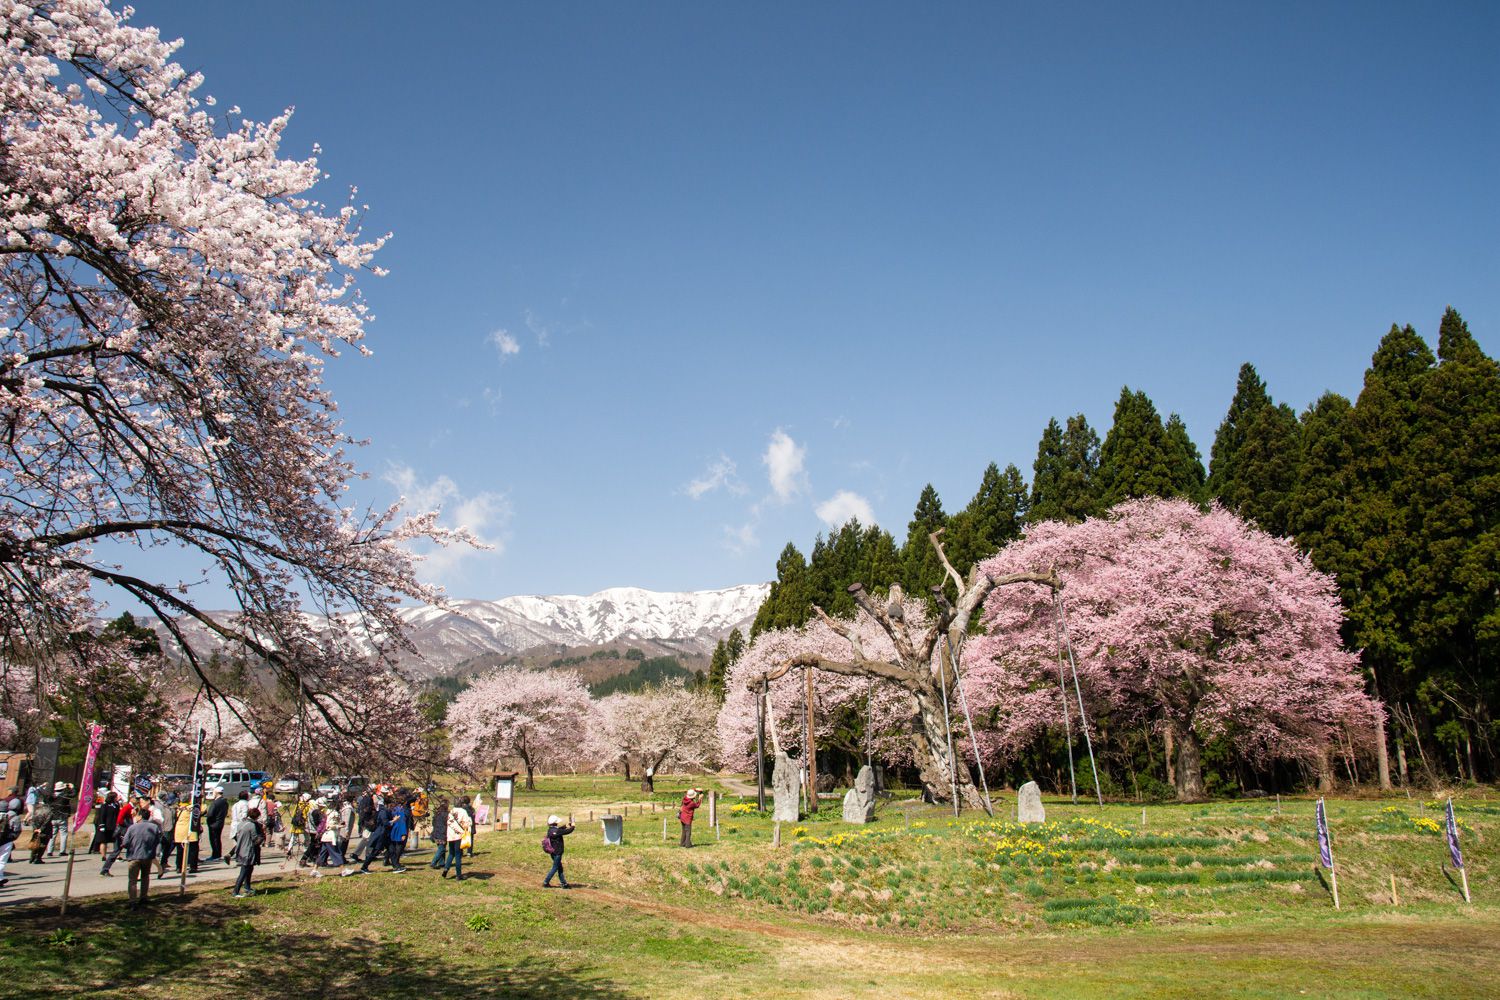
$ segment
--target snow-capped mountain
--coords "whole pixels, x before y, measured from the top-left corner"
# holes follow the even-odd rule
[[[418,655],[402,657],[402,665],[415,674],[430,676],[445,673],[464,661],[489,653],[506,655],[544,646],[574,647],[629,641],[656,643],[688,653],[707,653],[736,626],[748,633],[750,623],[769,592],[770,584],[751,584],[710,591],[665,593],[625,587],[608,589],[591,595],[515,596],[492,601],[452,600],[450,608],[417,607],[400,610]],[[200,627],[190,628],[191,645],[198,650],[201,630],[204,650],[214,646],[209,634]]]

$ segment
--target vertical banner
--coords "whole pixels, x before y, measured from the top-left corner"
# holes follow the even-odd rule
[[[1460,874],[1462,882],[1462,887],[1466,903],[1472,902],[1458,836],[1458,829],[1452,801],[1450,797],[1446,805],[1446,836],[1450,857],[1454,867]]]
[[[194,833],[201,830],[200,814],[204,790],[204,775],[202,761],[203,747],[205,736],[205,731],[201,726],[198,730],[190,802],[190,828]]]
[[[90,723],[89,744],[80,783],[77,808],[71,827],[71,832],[76,833],[86,824],[89,814],[92,809],[95,791],[95,769],[104,727],[96,723]]]
[[[1335,869],[1332,855],[1330,838],[1328,830],[1324,800],[1320,798],[1316,804],[1316,829],[1321,866],[1331,871]]]
[[[1320,798],[1316,805],[1316,819],[1317,835],[1320,857],[1320,864],[1329,870],[1334,905],[1336,909],[1341,909],[1338,892],[1337,875],[1331,848],[1331,838],[1329,833],[1324,800]]]

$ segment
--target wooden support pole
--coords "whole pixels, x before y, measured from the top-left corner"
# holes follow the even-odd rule
[[[818,811],[817,772],[817,764],[815,742],[814,687],[813,668],[809,666],[806,670],[807,749],[806,755],[807,759],[809,787],[808,793],[809,813],[814,814]]]
[[[1399,898],[1398,896],[1396,882],[1394,874],[1392,872],[1390,879],[1392,902],[1394,906],[1399,906]]]
[[[1472,904],[1468,882],[1465,868],[1459,868],[1464,896],[1466,904]]]
[[[663,816],[662,823],[662,840],[665,842],[667,839],[667,818]]]
[[[73,871],[76,855],[76,850],[69,850],[68,860],[63,888],[60,916],[65,916],[67,912]],[[65,818],[65,822],[70,821]]]
[[[1333,899],[1336,910],[1341,909],[1339,898],[1338,890],[1336,869],[1330,869],[1331,882]]]
[[[778,849],[781,845],[781,823],[776,821],[773,825],[773,840],[772,847]]]

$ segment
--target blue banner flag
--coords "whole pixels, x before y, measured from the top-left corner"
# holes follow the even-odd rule
[[[1448,799],[1446,809],[1446,834],[1448,846],[1454,868],[1462,870],[1464,866],[1463,859],[1458,837],[1458,830],[1452,800]]]
[[[1316,805],[1316,820],[1317,834],[1321,866],[1331,871],[1334,870],[1330,837],[1327,824],[1326,812],[1323,799],[1319,799]]]

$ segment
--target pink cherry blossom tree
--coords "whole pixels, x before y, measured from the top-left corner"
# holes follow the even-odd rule
[[[0,381],[0,653],[40,662],[42,674],[71,669],[69,635],[86,630],[99,611],[92,593],[119,594],[148,607],[174,636],[210,694],[214,684],[180,629],[189,619],[262,660],[334,732],[359,740],[364,712],[343,709],[387,670],[382,657],[405,642],[395,610],[403,599],[437,603],[441,594],[417,581],[406,545],[418,539],[463,543],[468,535],[439,530],[433,513],[405,517],[398,507],[361,511],[348,505],[353,440],[342,430],[321,377],[325,362],[361,345],[367,312],[356,284],[384,240],[363,236],[355,203],[330,209],[312,191],[324,178],[315,158],[285,159],[279,153],[290,112],[264,123],[244,120],[235,107],[216,120],[213,97],[199,97],[202,78],[171,61],[176,45],[114,13],[100,0],[0,4]],[[130,566],[132,550],[177,545],[232,590],[239,614],[229,618],[206,615],[193,598],[194,581]],[[361,656],[356,639],[373,639],[376,656]],[[324,628],[321,615],[346,614]]]
[[[597,721],[593,734],[601,761],[636,759],[640,764],[642,792],[654,793],[654,777],[666,770],[702,770],[712,765],[718,755],[717,715],[719,706],[709,692],[689,690],[680,680],[662,684],[637,693],[622,693],[608,696],[597,703]]]
[[[499,668],[462,691],[449,707],[447,716],[453,759],[472,772],[505,756],[521,760],[526,772],[526,788],[534,788],[534,773],[538,767],[575,760],[591,745],[590,733],[596,722],[595,706],[577,673],[569,671],[534,671],[512,666]]]
[[[1159,727],[1176,745],[1176,792],[1183,801],[1203,797],[1202,741],[1223,735],[1250,758],[1314,760],[1342,736],[1366,744],[1375,722],[1376,704],[1364,693],[1356,656],[1340,647],[1341,612],[1333,579],[1315,569],[1290,541],[1271,536],[1216,505],[1205,513],[1187,501],[1146,499],[1123,503],[1104,516],[1076,524],[1043,522],[980,566],[993,577],[1035,566],[1054,567],[1063,582],[1061,598],[1086,700],[1109,710],[1117,723],[1132,720]],[[970,642],[963,659],[975,712],[996,717],[995,727],[980,738],[984,754],[1004,759],[1062,718],[1057,672],[1058,619],[1052,591],[1036,586],[992,591],[982,613],[986,634]]]

